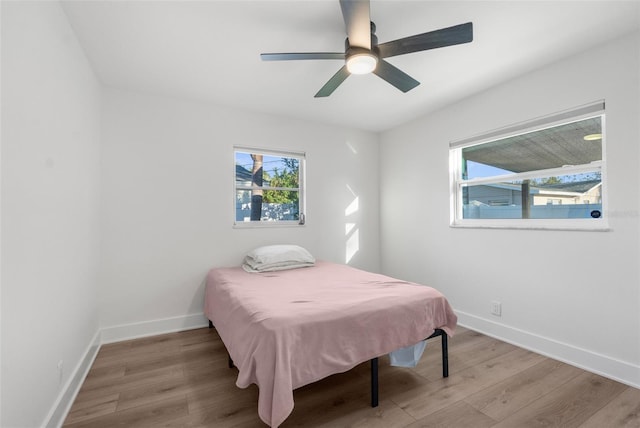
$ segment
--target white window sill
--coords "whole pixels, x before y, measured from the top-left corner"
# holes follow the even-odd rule
[[[233,224],[233,228],[238,229],[244,229],[267,228],[272,228],[295,227],[303,227],[306,225],[301,224],[297,221],[265,221],[261,222],[255,221],[250,222],[237,222]]]
[[[456,228],[470,228],[493,229],[511,229],[534,230],[554,230],[577,231],[586,231],[605,232],[611,230],[608,224],[604,219],[600,220],[590,219],[556,220],[541,219],[515,220],[490,219],[476,220],[468,219],[466,220],[458,220],[451,223],[449,227]]]

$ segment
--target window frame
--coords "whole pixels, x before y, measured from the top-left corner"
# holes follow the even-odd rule
[[[295,227],[304,226],[307,220],[306,211],[306,153],[302,151],[295,151],[283,149],[269,149],[256,147],[242,146],[233,146],[233,209],[233,228],[256,228]],[[254,187],[248,186],[238,186],[236,179],[236,152],[250,154],[258,154],[266,156],[285,158],[293,158],[298,160],[298,188],[278,187],[262,186],[262,190],[283,190],[290,191],[294,190],[298,192],[298,204],[299,220],[257,221],[242,221],[236,220],[237,211],[236,200],[238,190],[250,190]]]
[[[450,227],[463,228],[527,229],[605,231],[610,230],[608,220],[608,197],[606,171],[606,137],[605,124],[606,118],[604,100],[587,105],[498,129],[477,136],[450,142],[449,147],[450,195]],[[463,188],[467,186],[566,175],[578,174],[599,171],[602,185],[602,216],[597,218],[541,219],[463,219]],[[602,159],[588,164],[574,165],[517,173],[513,173],[468,179],[462,179],[462,149],[520,135],[555,127],[594,117],[601,117],[602,147]]]

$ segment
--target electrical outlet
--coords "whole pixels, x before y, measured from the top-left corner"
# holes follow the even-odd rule
[[[501,302],[496,301],[492,301],[491,304],[490,313],[496,316],[501,316]]]

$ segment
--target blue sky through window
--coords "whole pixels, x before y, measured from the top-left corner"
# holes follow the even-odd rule
[[[282,161],[283,158],[274,156],[267,155],[263,155],[263,171],[267,173],[269,177],[273,177],[276,169],[281,172],[285,167]],[[253,167],[253,161],[249,153],[240,152],[236,152],[235,157],[235,161],[236,165],[239,165],[251,172]]]
[[[468,160],[467,163],[467,179],[479,178],[490,177],[500,175],[509,174],[513,172],[509,171],[503,169],[488,165]]]

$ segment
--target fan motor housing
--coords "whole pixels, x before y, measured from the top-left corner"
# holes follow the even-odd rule
[[[374,53],[376,57],[379,57],[379,52],[377,48],[378,44],[378,39],[376,35],[375,36],[376,26],[374,22],[370,22],[371,27],[371,40],[370,42],[371,48],[369,51],[368,49],[356,46],[351,46],[347,37],[345,40],[345,54],[347,58],[352,55],[359,53],[370,52]]]

